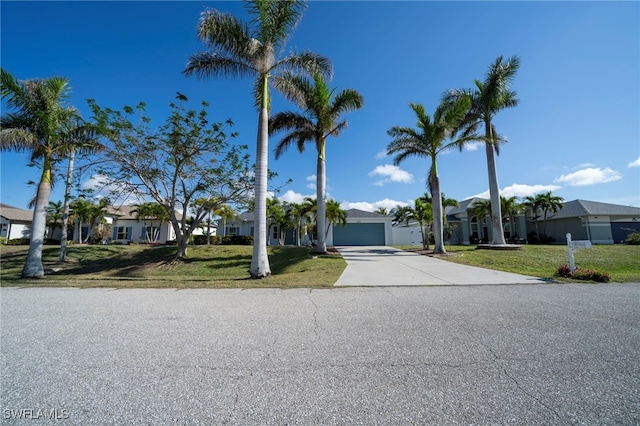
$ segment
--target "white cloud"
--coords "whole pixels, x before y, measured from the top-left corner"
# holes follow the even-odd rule
[[[381,160],[387,157],[387,151],[388,150],[384,149],[375,154],[375,159],[380,160]]]
[[[639,158],[632,162],[631,162],[626,166],[629,168],[636,167],[640,167],[640,157],[637,157]]]
[[[542,185],[538,184],[534,185],[519,184],[515,183],[500,190],[500,195],[508,198],[513,196],[520,197],[532,196],[532,195],[543,192],[554,191],[562,188],[556,185]],[[479,198],[489,199],[490,195],[489,190],[484,191],[484,192],[467,197],[464,199]]]
[[[277,198],[281,201],[287,202],[290,203],[297,203],[299,204],[304,202],[305,197],[310,197],[314,199],[316,198],[316,194],[315,193],[310,195],[304,195],[296,192],[292,190],[287,190],[284,194]]]
[[[369,173],[369,177],[381,177],[383,178],[374,182],[374,185],[381,186],[387,183],[393,182],[406,183],[412,183],[414,180],[413,175],[406,171],[399,168],[399,167],[389,164],[381,166],[377,166],[373,171]]]
[[[622,178],[622,175],[618,172],[608,167],[606,168],[586,168],[566,175],[562,175],[554,180],[555,183],[563,183],[572,186],[585,186],[616,181]]]
[[[365,202],[353,202],[345,201],[341,202],[341,208],[344,210],[352,209],[356,209],[365,211],[372,212],[376,210],[381,207],[385,208],[389,211],[399,205],[402,206],[408,206],[410,203],[388,199],[384,199],[373,203]]]
[[[464,149],[468,151],[475,151],[479,149],[480,147],[484,145],[484,142],[471,142],[464,145]]]
[[[596,167],[596,164],[590,163],[583,163],[574,167],[573,169],[576,170],[587,168],[591,168]]]
[[[312,182],[316,182],[317,176],[314,174],[306,177],[306,181]]]

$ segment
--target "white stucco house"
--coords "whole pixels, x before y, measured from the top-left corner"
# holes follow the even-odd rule
[[[30,228],[33,217],[33,211],[29,210],[20,209],[16,207],[0,203],[0,237],[4,237],[8,240],[13,239],[26,238],[30,238]]]

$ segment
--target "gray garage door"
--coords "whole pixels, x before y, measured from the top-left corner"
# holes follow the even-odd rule
[[[626,237],[633,232],[640,232],[640,223],[636,222],[612,222],[611,225],[612,236],[614,243],[618,244],[626,240]]]
[[[337,246],[346,246],[381,245],[385,245],[385,231],[383,223],[351,223],[344,226],[335,226],[333,230],[333,243]]]

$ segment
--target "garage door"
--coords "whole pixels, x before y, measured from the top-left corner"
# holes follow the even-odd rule
[[[383,223],[351,223],[343,226],[335,226],[333,229],[333,243],[337,246],[345,246],[382,245],[386,245],[385,238],[385,229]]]
[[[634,232],[640,232],[640,223],[636,222],[611,222],[611,228],[613,241],[617,244],[625,241],[628,235]]]

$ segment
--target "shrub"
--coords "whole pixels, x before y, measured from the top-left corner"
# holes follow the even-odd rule
[[[30,243],[30,238],[15,238],[17,239],[12,239],[7,241],[7,245],[29,245]]]
[[[636,232],[635,232],[628,235],[625,241],[626,244],[633,245],[640,245],[640,233]]]
[[[560,265],[556,271],[555,276],[574,279],[579,280],[599,282],[605,283],[610,281],[610,276],[606,272],[594,271],[587,269],[576,268],[572,273],[569,266],[570,265]]]
[[[253,236],[228,235],[221,238],[221,244],[226,245],[253,245]]]
[[[6,245],[7,243],[7,238],[5,237],[0,237],[0,245]]]

